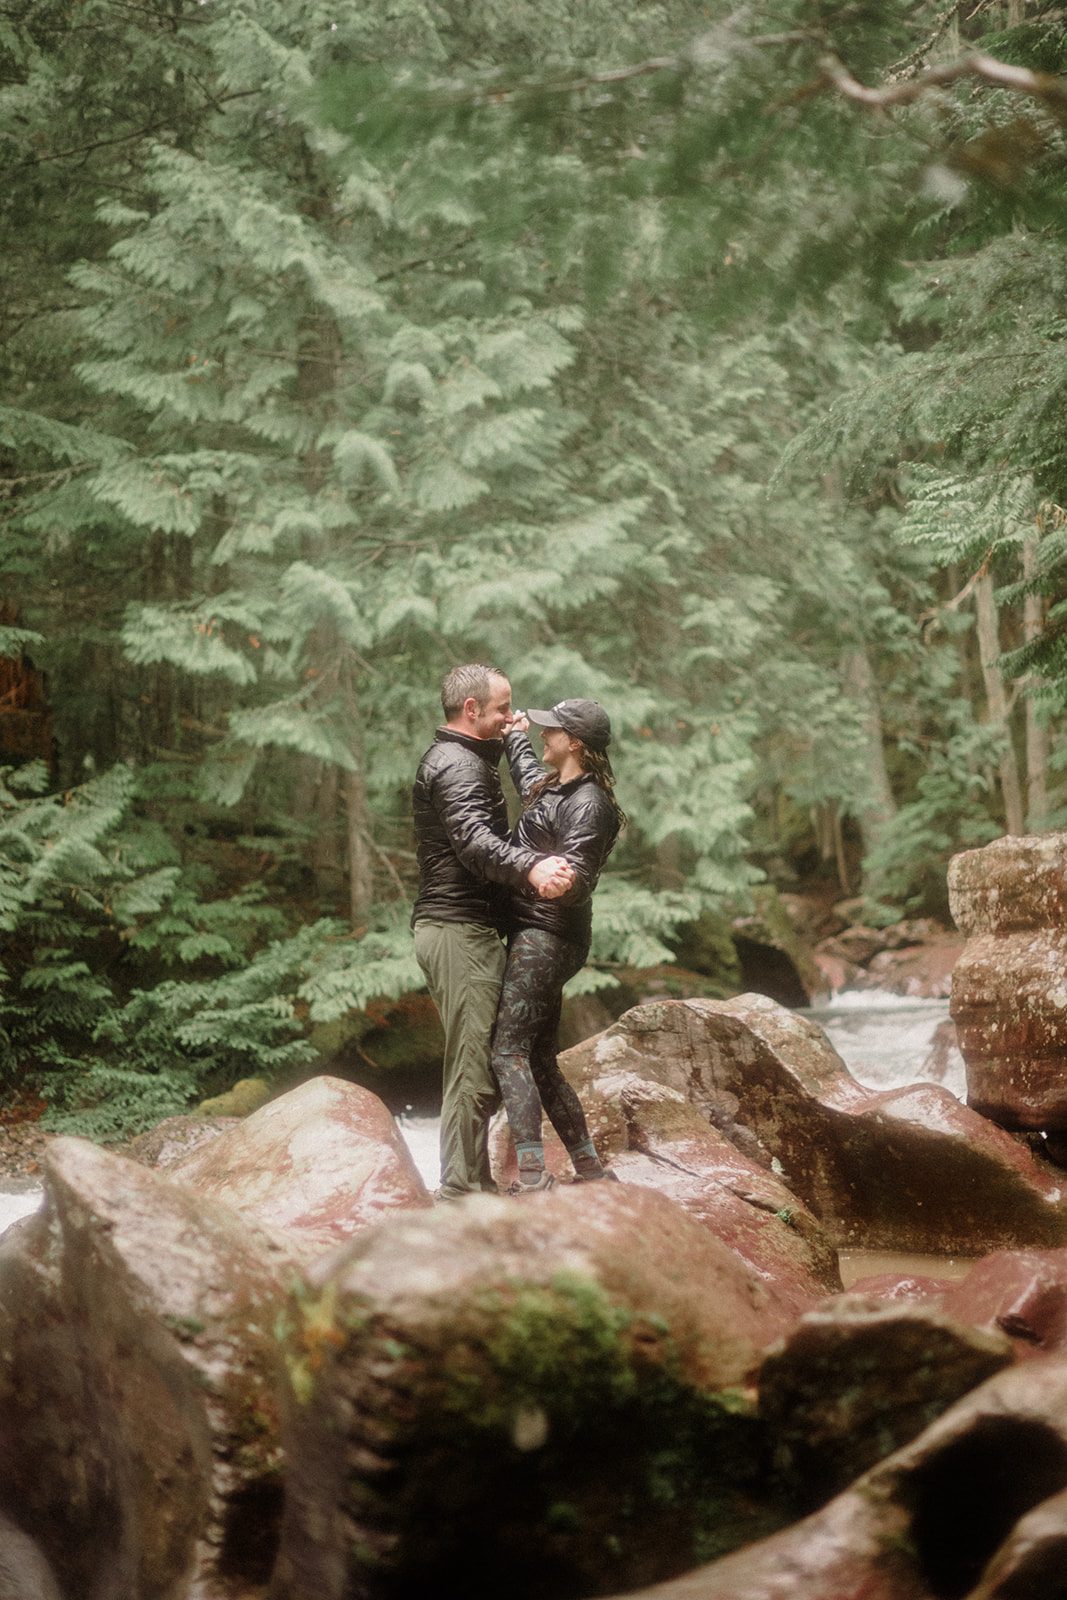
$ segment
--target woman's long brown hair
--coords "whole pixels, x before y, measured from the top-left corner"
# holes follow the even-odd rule
[[[579,748],[577,755],[582,771],[589,774],[597,785],[606,793],[613,807],[619,828],[624,827],[628,820],[615,795],[615,775],[607,753],[592,750],[578,739]],[[558,773],[551,771],[537,781],[527,793],[523,803],[523,811],[527,810],[546,790],[558,784]]]

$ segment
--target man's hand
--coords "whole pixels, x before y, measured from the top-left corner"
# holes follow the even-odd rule
[[[538,861],[528,874],[528,880],[541,898],[550,899],[558,898],[573,886],[576,874],[573,867],[565,857],[551,856]]]

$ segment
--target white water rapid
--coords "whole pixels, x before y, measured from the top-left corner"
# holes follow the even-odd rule
[[[938,1082],[962,1098],[965,1091],[963,1062],[954,1046],[941,1046],[937,1029],[948,1020],[948,1001],[905,998],[879,991],[853,991],[804,1013],[822,1026],[855,1078],[866,1087],[883,1090],[919,1081]],[[438,1121],[437,1117],[400,1115],[398,1123],[420,1173],[429,1188],[435,1188],[438,1180]],[[40,1198],[39,1188],[18,1193],[0,1193],[0,1231],[37,1208]]]

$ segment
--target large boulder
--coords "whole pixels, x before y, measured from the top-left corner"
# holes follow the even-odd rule
[[[655,1600],[952,1600],[1054,1600],[1063,1593],[1063,1507],[1067,1478],[1067,1360],[1053,1358],[1005,1370],[974,1389],[915,1439],[875,1467],[818,1512],[767,1539],[654,1589]]]
[[[1001,1333],[1010,1339],[1018,1361],[1055,1353],[1067,1356],[1067,1249],[997,1251],[979,1259],[962,1276],[950,1279],[888,1274],[861,1278],[852,1284],[851,1292],[885,1304],[903,1301],[924,1305],[973,1328]]]
[[[951,1008],[967,1070],[968,1104],[1008,1128],[1067,1131],[1067,832],[1043,835],[1001,838],[981,849],[965,852],[951,859],[948,876],[950,903],[954,919],[968,940],[953,972]]]
[[[777,1302],[792,1316],[842,1287],[836,1252],[824,1227],[810,1210],[769,1168],[746,1155],[676,1088],[609,1067],[606,1072],[573,1072],[600,1150],[619,1179],[662,1192],[730,1248],[774,1288]],[[499,1117],[491,1130],[491,1152],[497,1177],[503,1186],[518,1176],[506,1117]],[[561,1142],[547,1123],[544,1129],[546,1166],[565,1181],[573,1170]],[[595,1062],[595,1056],[575,1054],[573,1062]]]
[[[591,1092],[592,1083],[628,1073],[677,1091],[748,1156],[775,1168],[787,1187],[819,1218],[837,1246],[970,1256],[1025,1245],[1053,1245],[1067,1241],[1067,1186],[1015,1139],[963,1105],[944,1088],[926,1083],[879,1093],[858,1085],[816,1024],[760,995],[743,995],[729,1001],[657,1002],[633,1009],[602,1034],[566,1053],[560,1061],[584,1102],[588,1093],[596,1142],[610,1155],[626,1137],[622,1104],[602,1105]]]
[[[165,1119],[150,1129],[133,1137],[124,1144],[116,1147],[116,1152],[151,1167],[166,1170],[198,1147],[209,1143],[240,1122],[238,1117],[205,1117],[201,1115],[180,1114]]]
[[[829,987],[808,938],[793,922],[788,907],[773,886],[762,886],[753,892],[753,910],[733,920],[731,930],[740,968],[740,987],[765,995],[785,1005],[802,1006],[827,993]]]
[[[464,1592],[564,1599],[657,1580],[692,1565],[702,1550],[733,1547],[778,1521],[763,1489],[761,1440],[750,1381],[781,1314],[766,1283],[667,1198],[627,1183],[578,1185],[517,1201],[482,1195],[429,1213],[392,1216],[309,1269],[309,1290],[294,1298],[283,1343],[291,1390],[284,1435],[288,1465],[283,1539],[270,1600],[321,1600],[433,1593],[445,1574],[464,1575]]]
[[[1067,1354],[1067,1249],[1044,1251],[996,1252],[978,1261],[962,1279],[947,1286],[940,1295],[940,1305],[945,1314],[980,1328],[996,1328],[1012,1339],[1019,1360],[1052,1353]]]
[[[370,1090],[338,1079],[319,1076],[272,1101],[247,1118],[228,1126],[222,1135],[189,1151],[167,1167],[171,1178],[195,1189],[199,1194],[222,1200],[242,1214],[286,1235],[293,1246],[308,1255],[338,1246],[391,1208],[427,1208],[433,1203],[391,1113]]]
[[[776,1464],[801,1510],[809,1511],[839,1493],[870,1467],[913,1438],[971,1389],[1014,1360],[1012,1344],[1004,1332],[976,1328],[953,1320],[935,1306],[896,1301],[885,1302],[847,1293],[808,1311],[765,1360],[759,1376],[759,1408],[773,1439]]]
[[[273,1562],[281,1500],[274,1323],[296,1267],[284,1244],[213,1201],[198,1197],[146,1168],[78,1139],[56,1138],[45,1163],[45,1204],[40,1212],[9,1229],[0,1246],[0,1506],[43,1553],[69,1600],[199,1600],[261,1590]]]
[[[1019,1521],[986,1569],[976,1588],[972,1590],[968,1600],[1057,1600],[1065,1591],[1064,1576],[1067,1571],[1067,1492],[1053,1496],[1036,1507]]]

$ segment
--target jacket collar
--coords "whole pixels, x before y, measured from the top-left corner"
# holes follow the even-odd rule
[[[501,739],[486,740],[478,739],[447,727],[439,727],[435,732],[435,742],[452,742],[457,743],[470,750],[492,764],[497,764],[503,753],[503,743]]]

